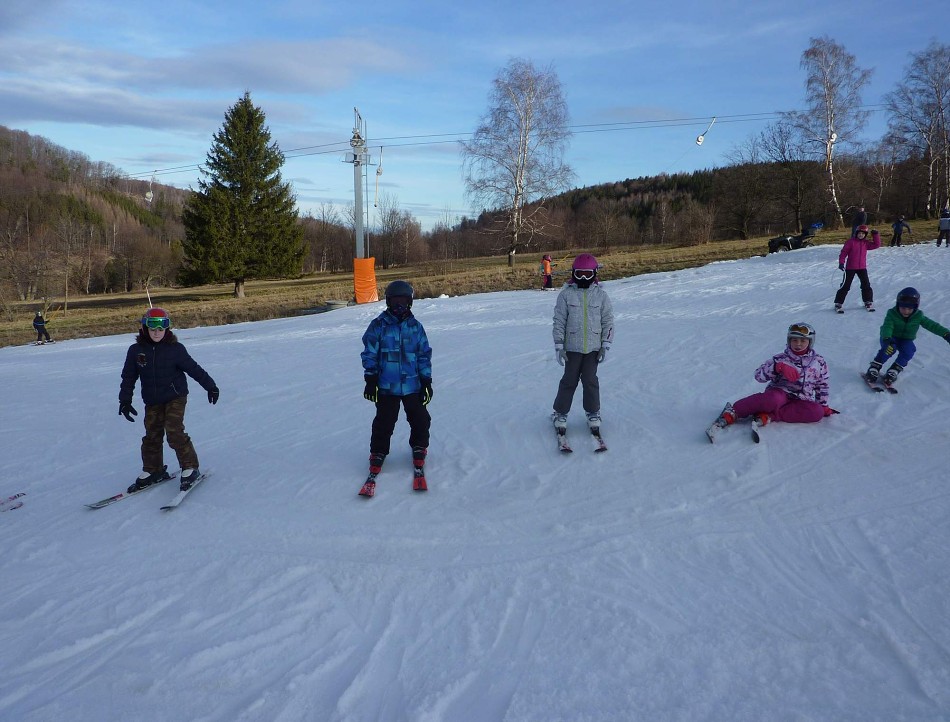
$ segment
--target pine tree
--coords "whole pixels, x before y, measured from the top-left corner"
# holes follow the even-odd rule
[[[185,234],[184,246],[189,280],[198,283],[233,281],[235,297],[244,297],[244,282],[248,279],[300,274],[304,254],[302,230],[290,185],[282,181],[280,171],[285,158],[276,144],[272,142],[263,111],[252,103],[249,92],[227,111],[222,128],[216,133],[198,184],[199,189],[192,193],[183,211]]]

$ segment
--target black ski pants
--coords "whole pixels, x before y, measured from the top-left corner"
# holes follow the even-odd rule
[[[867,304],[873,302],[873,290],[870,283],[868,273],[866,269],[859,269],[853,270],[849,269],[844,271],[844,277],[842,283],[835,296],[834,303],[842,305],[850,289],[853,280],[856,274],[860,282],[862,301]]]
[[[591,413],[600,412],[599,381],[597,375],[599,351],[595,351],[586,354],[575,352],[567,352],[564,372],[560,381],[553,407],[554,411],[561,414],[566,414],[570,411],[573,399],[578,383],[582,382],[583,392],[583,407],[586,412]]]
[[[421,392],[402,396],[396,396],[379,394],[376,404],[376,415],[373,421],[370,448],[372,454],[389,455],[391,437],[398,419],[400,404],[404,407],[410,427],[409,445],[414,448],[418,447],[427,448],[429,444],[429,435],[431,420],[429,413],[422,401]]]

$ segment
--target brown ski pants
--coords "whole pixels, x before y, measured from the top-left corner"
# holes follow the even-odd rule
[[[198,468],[198,459],[189,435],[185,433],[184,418],[187,396],[180,396],[164,404],[146,405],[144,418],[145,434],[142,439],[141,451],[143,471],[152,473],[163,470],[163,441],[166,434],[169,444],[176,454],[181,469]]]

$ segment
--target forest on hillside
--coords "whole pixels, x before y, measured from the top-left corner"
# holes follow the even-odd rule
[[[366,230],[369,250],[383,268],[409,263],[581,248],[600,250],[641,245],[689,245],[798,232],[817,222],[832,230],[848,224],[859,206],[865,208],[872,222],[886,233],[899,215],[926,233],[950,198],[950,46],[935,44],[915,55],[904,80],[885,99],[888,133],[872,143],[851,140],[831,159],[838,132],[808,127],[816,115],[803,112],[787,114],[730,151],[725,166],[686,173],[625,179],[562,192],[526,202],[524,212],[532,217],[531,229],[514,245],[498,230],[507,224],[509,210],[487,210],[454,223],[445,220],[424,233],[419,222],[393,198],[384,197],[377,209],[377,225]],[[16,301],[67,304],[73,296],[182,284],[189,278],[183,215],[194,192],[126,176],[121,169],[59,146],[42,137],[0,126],[0,313],[9,316]],[[326,205],[298,214],[304,249],[297,274],[351,271],[356,230],[352,210]],[[857,107],[841,109],[838,123],[851,114],[857,121],[869,112]],[[828,39],[818,39],[812,45],[827,52],[844,52]],[[852,68],[855,82],[865,82],[868,71]]]

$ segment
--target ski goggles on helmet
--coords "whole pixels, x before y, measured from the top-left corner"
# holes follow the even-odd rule
[[[160,329],[165,330],[169,328],[170,324],[168,317],[147,317],[143,319],[143,323],[149,330],[158,330]]]
[[[810,326],[803,324],[792,324],[788,330],[788,336],[808,339],[814,334],[814,330]]]
[[[596,271],[592,269],[574,269],[573,272],[574,278],[580,280],[593,280],[595,275]]]

